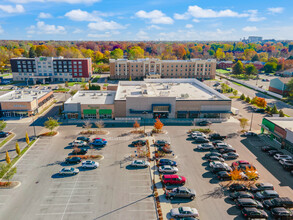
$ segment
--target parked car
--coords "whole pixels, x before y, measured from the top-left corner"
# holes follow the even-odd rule
[[[207,159],[208,159],[212,156],[222,157],[222,154],[221,154],[217,152],[213,152],[205,154],[204,158]]]
[[[171,165],[163,165],[165,166],[160,166],[158,171],[161,173],[169,173],[174,174],[178,172],[178,168],[170,166]]]
[[[72,154],[81,155],[85,155],[87,153],[87,149],[82,148],[80,149],[74,149],[72,152]]]
[[[212,173],[217,173],[221,171],[231,172],[232,171],[231,167],[228,166],[228,165],[221,163],[219,164],[217,164],[212,167],[211,170]]]
[[[135,160],[131,162],[131,166],[136,167],[146,167],[150,166],[150,163],[146,161],[142,160]]]
[[[201,137],[197,137],[197,139],[196,137],[194,141],[197,143],[207,143],[210,141],[208,139]]]
[[[250,191],[254,192],[253,193],[266,190],[274,190],[274,186],[270,183],[257,183],[255,184],[250,187]]]
[[[263,201],[263,204],[266,209],[270,209],[278,207],[293,208],[293,201],[288,197],[279,197],[281,198],[277,198],[266,200]]]
[[[82,167],[85,168],[98,168],[99,167],[99,163],[94,161],[86,161],[82,162]]]
[[[230,193],[229,197],[233,200],[241,198],[247,198],[254,199],[254,195],[251,193],[244,191],[240,191],[236,192]]]
[[[188,207],[178,207],[180,208],[175,208],[171,209],[170,214],[171,212],[171,216],[176,218],[183,217],[199,217],[199,214],[197,209]]]
[[[206,143],[204,143],[199,145],[198,144],[197,149],[202,150],[209,150],[214,149],[214,146],[212,144]]]
[[[91,144],[96,147],[103,147],[107,145],[107,141],[104,139],[100,138],[97,138],[93,139],[93,140]]]
[[[159,146],[157,147],[159,151],[163,151],[165,153],[169,154],[173,152],[170,147],[170,145],[167,145],[163,146]]]
[[[208,161],[211,162],[215,161],[224,162],[225,160],[223,158],[215,156],[210,156],[212,157],[209,157]]]
[[[234,152],[229,152],[222,155],[222,156],[225,160],[232,159],[237,159],[239,156],[239,154]]]
[[[203,126],[208,126],[212,124],[210,121],[202,121],[198,123],[198,125]]]
[[[229,186],[229,190],[233,192],[238,191],[247,191],[248,189],[244,184],[234,183]]]
[[[171,143],[165,140],[157,140],[154,144],[154,145],[159,146],[171,145],[169,144]]]
[[[264,210],[256,208],[243,208],[242,211],[242,213],[245,218],[252,219],[268,219],[268,215]]]
[[[263,205],[258,201],[250,198],[239,198],[241,199],[236,199],[236,205],[237,207],[242,209],[243,208],[251,208],[249,207],[254,208],[263,209]]]
[[[293,162],[289,162],[285,161],[282,165],[285,170],[292,171],[293,169]]]
[[[276,191],[272,190],[263,190],[265,191],[257,192],[255,195],[255,199],[262,201],[263,200],[277,198],[279,197],[279,195]]]
[[[257,134],[253,132],[249,131],[247,132],[246,132],[242,135],[246,137],[253,136],[257,136]]]
[[[166,198],[172,200],[175,198],[186,198],[192,200],[196,197],[196,193],[195,190],[187,188],[188,187],[178,187],[171,190],[166,190],[165,193]]]
[[[159,166],[168,165],[173,166],[177,166],[177,163],[176,162],[169,159],[160,159],[159,162]]]
[[[242,164],[238,166],[237,169],[244,171],[248,170],[247,169],[247,168],[256,170],[256,169],[253,165],[249,164]]]
[[[217,178],[222,181],[227,180],[231,180],[232,179],[230,173],[226,171],[221,171],[217,173]]]
[[[267,145],[263,146],[261,148],[262,151],[266,152],[270,150],[277,150],[277,149],[271,146]]]
[[[274,155],[274,159],[278,160],[283,159],[292,159],[292,157],[288,155],[276,154]]]
[[[140,146],[145,146],[146,144],[146,140],[136,140],[132,142],[132,145],[135,146],[139,145]]]
[[[59,172],[60,175],[75,175],[79,173],[79,170],[75,168],[71,167],[72,168],[62,168]]]
[[[249,164],[247,165],[251,164],[247,161],[245,160],[240,160],[233,162],[231,165],[231,167],[238,167],[240,165],[245,164]]]
[[[209,139],[214,140],[223,140],[227,138],[227,136],[222,136],[218,133],[214,133],[209,135]]]
[[[224,143],[223,144],[225,143],[221,140],[214,140],[213,142],[212,140],[212,144],[215,146],[220,143]]]
[[[219,152],[219,153],[223,154],[232,152],[236,153],[236,149],[235,149],[231,147],[226,147],[228,148],[223,148],[218,150]]]
[[[283,219],[281,220],[286,219],[292,219],[293,215],[292,211],[283,207],[276,207],[278,208],[273,208],[271,211],[272,216],[277,219]]]
[[[90,142],[90,138],[82,136],[78,137],[77,136],[77,140],[80,140],[86,142]]]
[[[223,162],[217,161],[212,161],[209,163],[209,167],[211,167],[211,168],[215,166],[220,165],[228,166],[229,165]]]
[[[207,138],[207,136],[203,133],[195,133],[190,136],[194,139],[196,139],[198,137]]]
[[[168,186],[169,185],[184,185],[186,181],[186,178],[184,176],[174,175],[163,175],[162,180],[164,184]]]
[[[253,110],[257,113],[265,113],[265,109],[261,108],[256,108]]]
[[[1,131],[0,134],[0,138],[6,137],[10,134],[7,132]]]
[[[218,143],[215,144],[215,149],[219,149],[232,148],[232,146],[226,143],[222,142]]]
[[[76,164],[81,162],[81,158],[79,157],[68,157],[65,159],[65,163],[68,164]]]
[[[69,146],[82,147],[87,146],[87,143],[81,140],[76,140],[72,141],[70,144],[69,142]]]
[[[284,163],[293,163],[293,159],[280,159],[279,162],[282,166]]]
[[[276,154],[284,154],[284,153],[278,150],[270,150],[266,152],[271,156],[274,156]]]

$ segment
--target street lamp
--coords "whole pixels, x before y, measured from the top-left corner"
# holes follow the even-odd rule
[[[253,111],[251,117],[250,127],[249,131],[251,131],[252,127],[253,115]]]
[[[145,119],[147,112],[145,111],[141,113],[144,115],[144,135],[146,133],[145,130]]]

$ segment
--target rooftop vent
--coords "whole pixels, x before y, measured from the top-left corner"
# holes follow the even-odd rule
[[[185,93],[187,94],[181,94],[181,98],[189,98],[189,94]]]

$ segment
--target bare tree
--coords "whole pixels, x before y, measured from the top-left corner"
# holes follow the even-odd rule
[[[99,120],[96,122],[95,123],[95,124],[101,131],[102,127],[103,129],[105,125],[104,125],[103,121]]]
[[[84,123],[83,128],[88,129],[90,129],[92,126],[91,122],[88,120],[84,121]]]

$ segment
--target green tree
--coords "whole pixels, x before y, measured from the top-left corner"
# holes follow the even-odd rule
[[[21,152],[20,149],[18,142],[17,141],[15,146],[16,150],[16,152],[19,156]]]
[[[234,96],[237,96],[238,92],[237,90],[234,90],[233,93]]]
[[[271,114],[278,114],[279,112],[277,109],[276,105],[274,105],[271,110]]]
[[[119,48],[114,49],[116,50],[111,51],[110,56],[112,59],[119,59],[123,58],[123,50]]]
[[[72,96],[76,94],[78,90],[71,90],[70,93],[71,97]]]
[[[242,62],[238,60],[236,64],[232,67],[232,73],[238,75],[243,73],[244,72],[244,68]]]
[[[248,124],[248,119],[244,118],[240,118],[238,119],[240,123],[240,128],[241,126],[242,130],[245,130],[245,128]]]
[[[247,96],[245,100],[248,104],[251,100],[249,96]]]
[[[245,73],[248,75],[253,75],[257,74],[258,70],[256,68],[253,64],[249,64],[245,66]]]
[[[286,85],[286,87],[288,91],[290,96],[293,96],[293,77]],[[0,128],[1,130],[1,125]]]
[[[34,47],[32,46],[29,51],[29,58],[35,58],[36,57],[36,53]]]
[[[281,109],[279,112],[279,117],[285,117],[285,115],[283,111]]]
[[[44,127],[50,130],[51,132],[52,133],[54,129],[60,125],[60,123],[58,122],[59,121],[52,118],[50,116],[47,121],[44,123]]]
[[[0,131],[3,131],[5,128],[7,124],[4,120],[1,120],[0,123]]]
[[[132,46],[128,52],[129,59],[132,60],[139,58],[144,58],[144,50],[140,47],[138,46],[134,46],[133,48]]]
[[[266,112],[271,113],[271,107],[269,106],[267,106],[265,110]]]
[[[275,72],[277,68],[277,64],[273,62],[268,62],[264,65],[265,73],[270,73]]]
[[[15,174],[16,174],[17,170],[17,169],[18,168],[14,167],[9,170],[8,171],[5,175],[4,177],[3,175],[3,179],[7,180],[9,183],[10,181]]]
[[[258,54],[255,54],[252,58],[251,60],[252,62],[259,61],[259,57]]]
[[[244,94],[243,93],[240,97],[241,100],[245,100],[245,98],[246,98]]]

